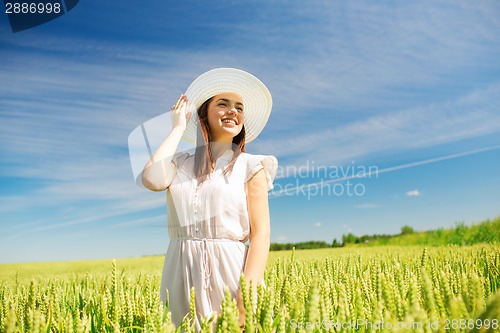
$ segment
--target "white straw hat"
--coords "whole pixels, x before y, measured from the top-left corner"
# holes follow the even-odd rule
[[[187,111],[193,113],[187,125],[182,140],[196,145],[196,137],[198,122],[197,109],[207,100],[216,95],[229,92],[238,94],[242,96],[244,107],[244,112],[245,142],[247,143],[255,139],[260,133],[266,125],[272,109],[272,98],[270,93],[266,86],[256,77],[242,70],[231,68],[218,68],[206,72],[202,74],[194,80],[188,88],[185,93],[188,99]]]

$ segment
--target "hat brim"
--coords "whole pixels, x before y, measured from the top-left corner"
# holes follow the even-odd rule
[[[188,104],[187,108],[188,112],[192,112],[191,118],[181,139],[195,145],[198,122],[197,110],[204,102],[216,95],[229,92],[238,94],[242,96],[244,107],[245,142],[247,143],[255,139],[260,133],[266,125],[272,109],[272,98],[270,93],[266,86],[256,77],[242,70],[231,68],[218,68],[206,72],[202,74],[194,80],[188,88],[185,93],[188,99]]]

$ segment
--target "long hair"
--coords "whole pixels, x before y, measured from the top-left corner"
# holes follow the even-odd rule
[[[199,107],[197,111],[199,122],[199,126],[197,126],[197,143],[195,153],[194,168],[194,172],[199,184],[203,183],[208,178],[211,173],[214,162],[210,145],[211,140],[210,129],[208,121],[208,107],[213,98],[213,97],[206,101]],[[245,128],[243,124],[241,131],[233,138],[232,143],[233,157],[229,162],[227,167],[222,174],[226,175],[231,173],[233,169],[235,161],[240,154],[245,151]]]

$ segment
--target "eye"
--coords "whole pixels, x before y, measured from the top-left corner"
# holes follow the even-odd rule
[[[237,108],[238,112],[242,113],[243,112],[243,108],[241,107],[239,107]]]

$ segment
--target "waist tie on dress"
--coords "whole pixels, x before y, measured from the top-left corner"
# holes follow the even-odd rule
[[[212,288],[209,282],[209,279],[211,275],[211,271],[210,266],[208,250],[208,242],[241,242],[238,240],[229,239],[221,238],[178,238],[174,240],[178,240],[201,241],[202,243],[202,264],[204,276],[203,275],[204,281],[204,290],[210,289],[211,290]],[[221,253],[216,254],[219,256]],[[216,248],[217,252],[218,250],[217,246]]]
[[[210,290],[212,290],[209,283],[209,278],[211,274],[210,265],[208,261],[209,260],[208,255],[208,253],[207,238],[203,238],[202,241],[202,259],[204,274],[204,288],[207,290],[210,286]]]

